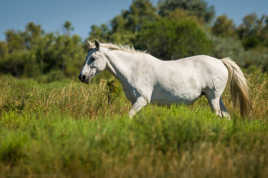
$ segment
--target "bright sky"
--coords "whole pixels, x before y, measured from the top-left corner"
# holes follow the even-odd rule
[[[133,0],[0,0],[0,40],[4,40],[5,38],[4,32],[9,29],[23,30],[26,24],[31,21],[37,24],[41,24],[42,28],[47,32],[63,32],[63,23],[67,20],[71,21],[75,29],[73,33],[79,34],[82,38],[86,38],[89,33],[91,25],[96,24],[108,23],[114,16],[120,13],[122,9],[128,9],[132,1]],[[236,24],[239,24],[244,16],[255,11],[260,16],[264,14],[268,15],[268,0],[207,0],[208,3],[215,6],[216,16],[225,14],[234,20]],[[150,0],[155,3],[159,0]]]

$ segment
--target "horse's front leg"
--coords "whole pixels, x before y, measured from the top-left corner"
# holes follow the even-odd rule
[[[148,103],[144,97],[140,96],[140,98],[139,96],[134,104],[133,104],[131,109],[129,113],[129,117],[131,118],[146,105],[148,104]]]

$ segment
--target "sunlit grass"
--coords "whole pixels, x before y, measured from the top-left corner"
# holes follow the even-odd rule
[[[211,112],[207,102],[204,98],[198,101],[192,106],[179,106],[161,107],[148,105],[131,120],[128,116],[130,105],[120,90],[112,90],[108,87],[118,87],[117,83],[111,86],[108,81],[103,80],[87,85],[74,81],[68,80],[50,83],[46,84],[27,79],[17,79],[5,76],[0,76],[0,176],[31,177],[47,176],[52,177],[187,177],[268,177],[268,143],[267,96],[268,88],[266,75],[257,71],[248,76],[251,90],[252,110],[249,118],[241,118],[236,109],[233,108],[228,91],[224,94],[224,101],[231,113],[232,120],[221,119]]]

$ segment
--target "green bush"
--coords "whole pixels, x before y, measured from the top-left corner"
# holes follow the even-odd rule
[[[212,36],[210,36],[211,41],[212,39],[213,45],[213,50],[212,55],[218,58],[230,57],[238,63],[240,67],[249,68],[255,66],[256,68],[256,66],[260,68],[267,73],[268,69],[268,49],[263,47],[264,48],[257,48],[253,50],[250,50],[246,51],[243,47],[242,43],[238,40],[233,38],[223,38]]]
[[[0,49],[0,73],[5,74],[10,74],[17,77],[24,77],[37,78],[44,74],[52,73],[50,78],[55,75],[55,71],[62,71],[63,75],[70,78],[78,74],[85,57],[85,52],[81,38],[77,35],[71,35],[62,34],[44,33],[42,30],[40,25],[36,25],[31,22],[26,27],[24,32],[16,31],[8,31],[6,34],[7,38],[7,42],[1,42]]]
[[[167,60],[176,59],[195,55],[204,54],[209,54],[212,48],[212,44],[200,25],[193,19],[183,19],[179,20],[177,19],[161,18],[159,21],[151,23],[149,22],[145,25],[141,32],[138,34],[137,41],[135,45],[138,49],[142,49],[147,51],[151,54],[159,58]]]

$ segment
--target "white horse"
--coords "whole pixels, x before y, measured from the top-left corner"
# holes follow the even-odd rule
[[[79,76],[80,81],[87,83],[97,74],[107,68],[122,84],[124,90],[127,98],[133,104],[128,116],[132,117],[147,104],[152,103],[161,105],[178,104],[190,104],[204,94],[207,98],[211,108],[219,117],[230,117],[222,101],[221,96],[227,84],[229,77],[231,88],[231,92],[233,101],[240,100],[240,111],[242,115],[245,115],[250,107],[249,102],[248,88],[246,80],[241,70],[237,64],[229,58],[225,58],[220,60],[209,56],[202,55],[185,58],[179,60],[167,61],[160,60],[147,53],[135,50],[131,48],[119,46],[112,44],[102,43],[97,42],[89,42],[89,50],[83,67]]]

